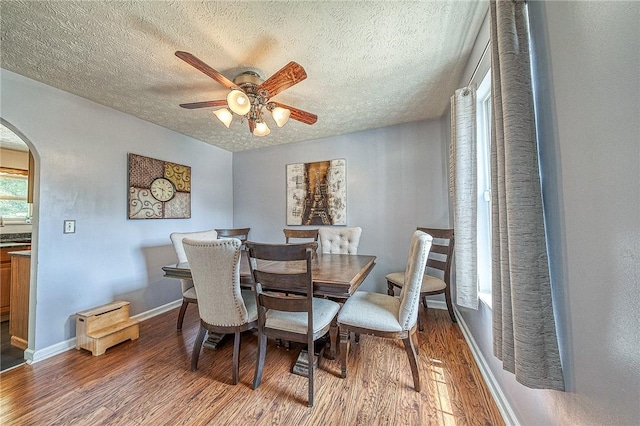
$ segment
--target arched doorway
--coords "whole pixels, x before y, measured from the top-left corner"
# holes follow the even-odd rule
[[[2,187],[0,191],[0,249],[2,253],[2,277],[0,325],[0,347],[1,372],[25,362],[25,351],[33,340],[34,335],[35,275],[35,261],[29,261],[36,256],[37,240],[38,206],[37,200],[38,170],[38,156],[32,143],[17,129],[4,119],[0,118],[0,183]],[[18,269],[10,264],[19,258],[20,270],[26,273],[20,277],[27,282],[28,293],[12,294],[12,277]]]

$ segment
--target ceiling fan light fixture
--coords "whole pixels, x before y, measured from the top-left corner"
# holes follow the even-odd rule
[[[251,107],[251,103],[249,97],[243,91],[236,89],[231,90],[227,96],[227,103],[232,112],[243,116],[250,112]]]
[[[256,123],[253,133],[255,136],[259,136],[261,137],[270,134],[270,130],[266,124],[266,123],[261,121]]]
[[[278,127],[282,127],[286,124],[289,119],[291,112],[289,109],[287,109],[280,107],[275,107],[272,111],[272,116]]]
[[[213,112],[220,121],[228,128],[229,128],[232,121],[233,117],[232,113],[226,108],[222,108],[214,111]]]

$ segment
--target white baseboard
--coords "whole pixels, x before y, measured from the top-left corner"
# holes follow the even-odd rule
[[[520,426],[520,424],[494,375],[490,369],[484,357],[467,326],[462,316],[454,305],[454,310],[461,330],[482,375],[488,387],[490,392],[496,403],[506,425],[509,426]]]
[[[143,321],[151,318],[171,310],[181,306],[183,299],[179,299],[174,301],[142,313],[130,317],[139,321]]]
[[[427,299],[427,304],[428,308],[436,309],[447,310],[446,302],[444,301]]]
[[[28,364],[32,364],[62,353],[71,349],[75,349],[76,343],[76,337],[57,343],[48,347],[35,351],[28,349],[25,352],[25,358]],[[174,301],[142,313],[132,316],[133,319],[137,319],[139,321],[143,321],[161,314],[180,306],[182,303],[182,299]]]

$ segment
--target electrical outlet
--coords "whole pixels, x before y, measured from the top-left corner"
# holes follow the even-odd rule
[[[64,233],[66,234],[71,233],[75,233],[75,220],[64,220]]]

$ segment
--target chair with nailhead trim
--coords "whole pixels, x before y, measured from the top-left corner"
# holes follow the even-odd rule
[[[199,356],[206,332],[234,334],[233,366],[232,371],[232,384],[237,384],[239,380],[240,333],[257,327],[257,310],[256,299],[252,290],[242,290],[240,286],[240,270],[241,240],[234,238],[226,238],[213,240],[202,240],[184,239],[183,244],[189,263],[198,299],[198,306],[200,318],[200,328],[193,347],[191,366],[192,371],[196,370]]]
[[[420,392],[420,377],[417,359],[418,346],[415,341],[422,279],[433,239],[431,235],[420,231],[415,231],[412,237],[408,259],[404,275],[405,285],[400,297],[377,293],[362,291],[357,291],[346,300],[339,313],[337,320],[340,331],[341,374],[344,379],[347,375],[347,361],[351,333],[357,333],[391,339],[399,339],[403,341],[411,369],[415,391]]]
[[[186,256],[182,242],[185,238],[196,239],[217,239],[217,232],[214,230],[209,230],[207,231],[202,231],[183,233],[174,232],[170,234],[170,238],[177,256],[179,263],[187,262]],[[187,307],[191,303],[197,303],[197,298],[194,286],[193,281],[189,279],[181,279],[181,285],[183,300],[179,313],[177,321],[177,330],[181,330]]]

